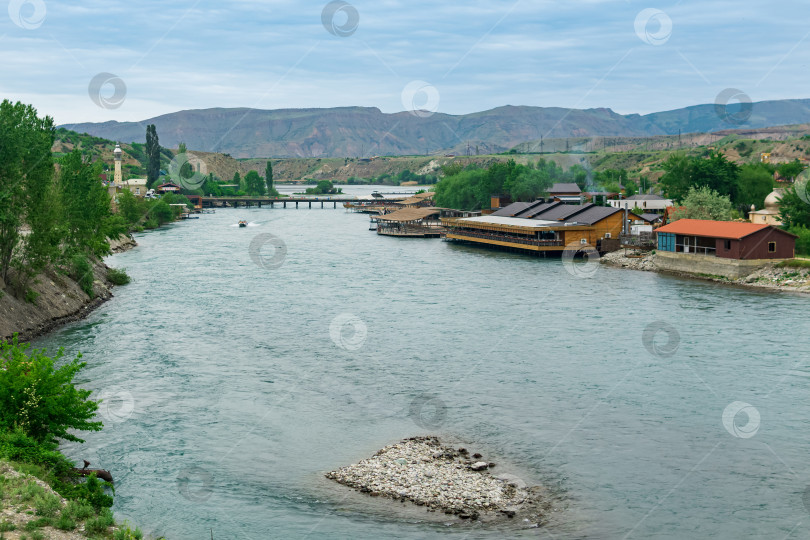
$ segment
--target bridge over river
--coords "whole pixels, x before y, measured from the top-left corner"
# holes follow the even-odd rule
[[[269,206],[273,209],[277,204],[286,209],[288,204],[294,204],[295,208],[299,208],[299,204],[304,204],[309,208],[319,204],[321,208],[328,208],[328,204],[333,204],[333,208],[337,208],[338,203],[342,204],[346,202],[356,202],[364,199],[359,199],[353,196],[339,196],[331,197],[327,196],[311,197],[284,197],[280,198],[268,197],[200,197],[202,208],[230,207],[234,208],[243,207],[258,207]],[[377,199],[378,201],[395,202],[404,200],[408,197],[388,197]]]

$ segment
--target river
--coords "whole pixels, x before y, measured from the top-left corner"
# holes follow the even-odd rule
[[[133,281],[88,318],[35,341],[36,346],[82,353],[87,364],[79,382],[102,397],[103,432],[86,434],[86,444],[64,446],[68,456],[112,471],[116,480],[115,513],[153,535],[164,534],[170,539],[363,538],[807,538],[810,534],[810,472],[807,468],[810,398],[808,297],[755,291],[647,273],[547,260],[427,240],[381,237],[368,230],[368,216],[332,209],[227,209],[136,236],[139,248],[110,258],[110,265],[126,268]],[[465,523],[359,495],[322,478],[325,472],[356,461],[403,437],[433,433],[480,452],[529,484],[544,484],[554,493],[556,510],[546,527],[530,529],[520,522],[504,528]],[[351,193],[369,193],[366,186],[344,189]],[[234,227],[239,218],[252,222],[249,228]]]

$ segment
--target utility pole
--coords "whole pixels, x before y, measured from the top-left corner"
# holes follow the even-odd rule
[[[543,148],[544,148],[543,136],[541,134],[540,140],[541,154],[545,153],[544,152]]]

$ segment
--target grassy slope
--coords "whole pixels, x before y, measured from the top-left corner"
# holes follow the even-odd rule
[[[538,140],[517,145],[515,154],[505,154],[470,156],[421,156],[379,157],[368,160],[353,158],[322,158],[272,159],[275,180],[279,182],[296,182],[325,179],[344,182],[351,177],[366,179],[386,174],[395,175],[406,169],[419,174],[437,174],[442,166],[452,162],[471,163],[486,166],[494,162],[512,159],[524,163],[542,158],[552,160],[565,167],[578,163],[590,169],[598,171],[610,168],[627,168],[632,178],[648,173],[654,180],[661,176],[661,165],[674,152],[705,153],[711,146],[722,152],[731,160],[740,164],[758,161],[761,152],[771,152],[774,163],[810,158],[810,140],[803,140],[802,136],[810,134],[810,124],[753,130],[737,130],[706,134],[686,134],[682,136],[668,136],[644,138],[629,138],[615,137],[588,139],[548,139],[543,141],[543,154],[537,153],[540,148]],[[208,172],[212,172],[225,181],[231,180],[237,171],[243,176],[251,169],[264,176],[266,159],[251,159],[237,160],[226,154],[198,152],[191,151],[206,163]],[[65,153],[78,146],[93,159],[101,159],[111,167],[113,162],[112,154],[115,144],[111,141],[61,130],[54,148],[55,153]],[[143,146],[123,144],[125,176],[145,176]],[[163,161],[168,162],[169,151]]]

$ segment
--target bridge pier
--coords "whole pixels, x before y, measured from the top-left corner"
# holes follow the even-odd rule
[[[336,209],[336,202],[337,201],[333,202],[333,208]]]
[[[299,205],[298,201],[296,201],[296,209],[298,209]]]
[[[311,201],[307,204],[309,204],[309,208],[311,209]]]
[[[283,208],[287,209],[286,208],[286,203],[287,205],[286,200],[283,204]]]
[[[324,207],[324,203],[322,200],[321,205],[322,210]]]

